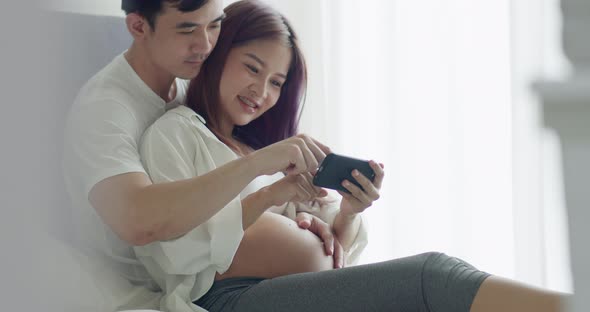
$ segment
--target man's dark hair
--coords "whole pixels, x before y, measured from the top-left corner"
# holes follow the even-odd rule
[[[155,29],[155,22],[157,17],[162,11],[164,2],[170,3],[172,7],[176,8],[182,12],[191,12],[199,9],[209,1],[207,0],[122,0],[122,10],[124,10],[126,14],[137,13],[145,18],[152,29]]]

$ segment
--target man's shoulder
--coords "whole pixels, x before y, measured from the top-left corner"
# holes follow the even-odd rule
[[[75,100],[74,105],[80,106],[89,105],[89,103],[102,102],[109,102],[113,104],[123,105],[135,101],[136,97],[133,93],[132,87],[134,83],[133,78],[128,71],[121,59],[122,54],[111,61],[108,65],[103,68],[87,81],[85,85],[81,88]]]

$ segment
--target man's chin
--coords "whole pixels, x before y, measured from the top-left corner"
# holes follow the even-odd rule
[[[196,74],[192,75],[184,74],[175,76],[180,79],[187,80],[191,80],[195,78],[196,76],[197,78],[198,73]]]
[[[180,73],[179,73],[175,76],[181,79],[190,80],[194,78],[199,74],[200,70],[200,67],[199,69],[195,71],[196,70],[187,71]]]

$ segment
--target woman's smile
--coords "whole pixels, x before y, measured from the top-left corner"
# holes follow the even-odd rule
[[[256,113],[259,109],[260,105],[253,101],[248,98],[242,96],[238,96],[238,101],[245,112],[249,113],[247,114],[252,114]]]

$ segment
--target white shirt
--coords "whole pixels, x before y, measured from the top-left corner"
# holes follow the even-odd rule
[[[251,182],[246,189],[206,222],[179,238],[162,242],[158,242],[135,248],[136,255],[146,266],[165,293],[161,302],[161,310],[182,312],[205,311],[192,303],[207,292],[214,281],[215,272],[223,273],[228,269],[243,236],[241,198],[281,178],[281,173],[268,177],[260,177]],[[204,119],[186,106],[181,106],[169,111],[145,132],[140,149],[144,165],[154,183],[168,182],[195,177],[204,174],[237,158],[236,154],[216,137],[205,125]],[[280,207],[273,207],[271,211],[282,214],[294,219],[298,211],[307,211],[331,224],[338,211],[338,205],[327,205],[321,208],[290,204]],[[348,255],[348,265],[356,262],[361,251],[365,247],[367,240],[365,228],[363,224]]]
[[[90,190],[99,182],[107,178],[121,174],[133,172],[145,172],[140,159],[138,148],[141,137],[146,128],[163,115],[167,108],[180,105],[185,99],[187,81],[176,79],[177,92],[176,98],[168,104],[145,84],[121,54],[88,81],[80,91],[69,113],[66,125],[63,160],[63,167],[66,186],[72,205],[74,222],[77,226],[78,238],[78,245],[86,248],[85,252],[106,263],[135,286],[132,291],[124,293],[112,293],[112,299],[120,308],[150,308],[157,305],[160,295],[156,285],[141,263],[137,259],[131,246],[124,242],[104,223],[90,204],[88,198]]]

